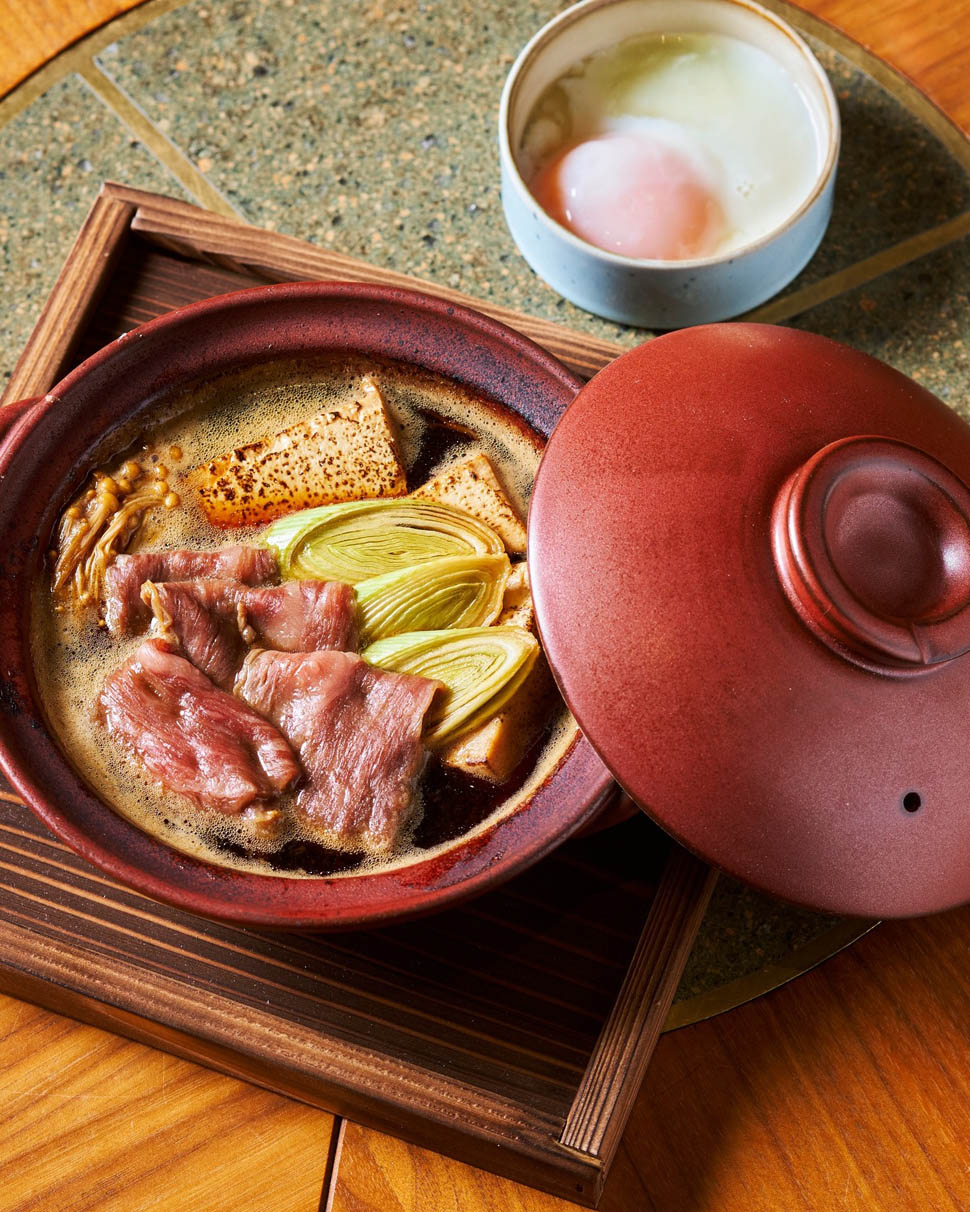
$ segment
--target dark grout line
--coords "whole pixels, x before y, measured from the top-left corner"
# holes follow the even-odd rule
[[[156,127],[130,96],[119,87],[91,58],[77,67],[77,72],[102,103],[108,107],[186,190],[205,208],[224,217],[246,221],[244,216],[213,186],[184,152]]]
[[[776,324],[793,318],[888,274],[901,267],[959,241],[970,233],[970,210],[946,222],[882,250],[799,290],[771,301],[739,318],[747,321]]]
[[[333,1212],[333,1205],[336,1191],[343,1146],[346,1121],[343,1117],[335,1116],[331,1130],[318,1212]]]

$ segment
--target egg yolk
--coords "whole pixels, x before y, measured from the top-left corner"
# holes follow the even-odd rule
[[[566,149],[540,171],[530,186],[534,197],[551,217],[584,240],[606,250],[635,258],[673,260],[707,256],[714,252],[726,232],[723,208],[688,157],[661,141],[643,135],[613,134],[591,139]]]

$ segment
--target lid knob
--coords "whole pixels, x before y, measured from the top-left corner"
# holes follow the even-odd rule
[[[880,672],[922,671],[948,661],[970,650],[970,489],[938,460],[905,443],[876,436],[856,436],[834,442],[817,452],[785,482],[775,502],[772,518],[772,543],[776,570],[785,592],[804,624],[840,656]]]

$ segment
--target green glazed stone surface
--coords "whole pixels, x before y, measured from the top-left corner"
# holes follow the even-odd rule
[[[83,221],[105,178],[187,198],[177,181],[103,105],[79,76],[71,75],[53,87],[0,129],[0,259],[4,304],[0,314],[0,385],[6,383]]]
[[[500,6],[463,3],[344,4],[334,0],[265,4],[258,0],[190,1],[100,55],[99,65],[178,143],[250,221],[541,316],[630,344],[643,337],[566,304],[527,268],[506,229],[501,209],[496,131],[498,97],[513,59],[531,34],[566,5],[518,0]],[[968,175],[902,104],[840,55],[814,41],[837,95],[844,129],[832,224],[818,254],[789,290],[805,285],[959,214],[970,202]]]
[[[970,422],[970,236],[931,253],[800,315],[793,324],[798,327],[837,339],[884,360],[924,385]]]

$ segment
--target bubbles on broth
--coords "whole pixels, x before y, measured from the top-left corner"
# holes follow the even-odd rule
[[[259,839],[243,819],[204,810],[168,791],[112,741],[95,719],[96,697],[107,673],[131,655],[145,637],[112,638],[92,614],[55,613],[47,578],[35,587],[31,640],[39,691],[51,728],[72,764],[102,798],[133,823],[176,849],[213,863],[279,876],[333,876],[394,868],[428,858],[488,829],[496,820],[511,813],[539,787],[575,740],[577,728],[564,707],[552,713],[542,736],[507,783],[495,786],[443,767],[433,756],[418,789],[410,840],[388,859],[326,849],[302,833],[289,814],[285,831],[270,842]],[[133,454],[166,466],[170,485],[182,498],[182,508],[149,514],[131,550],[167,548],[213,549],[231,543],[256,541],[263,528],[222,530],[210,526],[184,482],[188,471],[233,447],[248,444],[318,413],[342,398],[366,371],[375,375],[398,430],[400,451],[412,489],[446,465],[479,450],[489,458],[517,511],[524,518],[541,449],[536,435],[510,413],[437,376],[410,367],[343,359],[314,362],[271,363],[210,381],[172,399],[159,412],[157,425],[144,437],[118,431],[116,446],[106,445],[97,466],[112,466]]]

